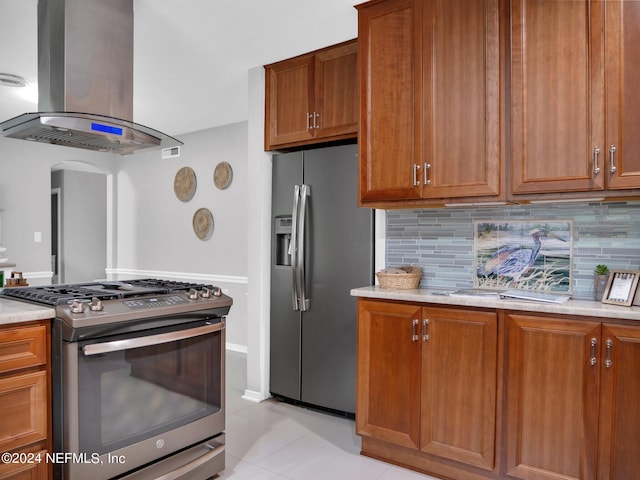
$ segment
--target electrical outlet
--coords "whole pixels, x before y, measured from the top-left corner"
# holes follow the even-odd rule
[[[42,233],[40,232],[34,232],[34,242],[39,243],[43,242],[42,241]]]

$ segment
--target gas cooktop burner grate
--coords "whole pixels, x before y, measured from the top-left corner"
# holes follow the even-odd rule
[[[166,290],[166,293],[175,293],[188,291],[193,288],[199,289],[202,288],[213,288],[213,286],[209,285],[185,282],[154,279],[148,278],[150,279],[138,279],[124,282],[136,287],[153,288],[157,288]]]
[[[215,288],[211,285],[155,279],[136,279],[134,280],[113,282],[112,281],[57,285],[5,288],[1,291],[0,296],[52,306],[65,305],[74,300],[90,300],[97,298],[102,301],[135,297],[186,292],[192,289]]]

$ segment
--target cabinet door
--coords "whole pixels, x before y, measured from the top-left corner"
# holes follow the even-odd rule
[[[422,373],[422,410],[421,447],[422,451],[489,470],[494,468],[496,402],[497,354],[497,320],[495,312],[481,312],[458,309],[424,307],[423,318],[428,321],[424,329],[429,338],[423,338]]]
[[[265,149],[269,150],[274,146],[308,140],[312,139],[314,135],[311,126],[312,119],[307,116],[313,111],[314,101],[313,73],[314,63],[314,55],[307,55],[268,66],[265,73],[266,77],[266,112],[265,119],[267,135],[265,139]]]
[[[423,3],[423,57],[422,66],[424,82],[423,127],[420,132],[422,151],[418,153],[421,158],[421,180],[424,185],[422,195],[426,198],[438,198],[495,195],[500,194],[500,92],[499,9],[497,0],[430,0]]]
[[[361,202],[373,201],[421,199],[419,163],[415,163],[414,134],[417,113],[416,106],[420,104],[420,91],[416,87],[422,79],[419,64],[420,9],[423,2],[410,0],[392,0],[359,6],[358,29],[360,84],[360,115],[359,148],[360,175],[359,188]]]
[[[615,189],[640,188],[640,140],[637,133],[640,122],[640,97],[636,89],[640,83],[640,52],[637,47],[640,43],[640,1],[616,1],[606,3],[607,68],[606,73],[607,95],[607,141],[603,149],[608,158],[602,167],[608,180],[608,188]]]
[[[421,318],[421,308],[413,305],[358,299],[357,357],[356,430],[359,435],[366,436],[414,449],[418,449],[420,421],[420,355],[421,343],[417,337],[419,329],[417,324]]]
[[[316,138],[326,138],[357,133],[358,129],[359,100],[358,93],[358,81],[357,42],[352,42],[347,44],[318,52],[315,56],[315,117],[313,122]]]
[[[604,88],[602,11],[604,2],[588,0],[567,1],[563,0],[512,0],[511,5],[511,132],[512,194],[600,190],[604,188],[604,170],[602,163],[606,149],[604,144]],[[599,162],[600,172],[596,174],[594,147],[600,148]]]
[[[602,351],[599,362],[602,373],[599,440],[598,480],[617,480],[637,477],[640,470],[640,412],[639,406],[640,400],[640,328],[631,326],[614,325],[604,324],[602,336]]]
[[[600,343],[600,323],[574,320],[565,321],[544,317],[510,314],[508,318],[508,354],[506,396],[506,475],[529,480],[595,480],[599,383],[599,368],[589,360],[596,355],[596,346],[592,346],[592,341]]]

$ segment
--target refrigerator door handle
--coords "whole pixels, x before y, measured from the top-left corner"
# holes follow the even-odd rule
[[[294,312],[299,310],[298,295],[298,221],[300,202],[300,185],[295,185],[294,189],[294,193],[292,217],[291,250],[292,280],[292,304]]]
[[[311,193],[311,189],[309,185],[304,184],[300,186],[300,203],[298,219],[299,224],[297,234],[297,266],[298,273],[297,277],[298,281],[298,294],[299,298],[298,305],[299,310],[303,312],[309,309],[310,300],[307,296],[306,289],[305,262],[305,234],[306,226],[307,200]]]

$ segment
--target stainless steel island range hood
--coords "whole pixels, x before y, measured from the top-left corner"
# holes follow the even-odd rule
[[[151,148],[169,148],[183,143],[151,128],[133,123],[133,0],[38,0],[38,113],[26,113],[1,123],[0,128],[6,137],[15,138],[126,155]]]

